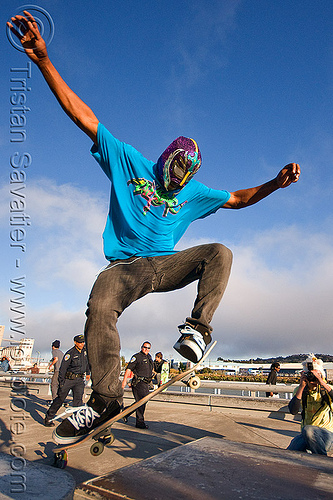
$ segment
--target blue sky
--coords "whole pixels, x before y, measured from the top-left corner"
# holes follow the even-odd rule
[[[298,183],[275,193],[255,206],[240,211],[224,210],[191,225],[177,248],[213,241],[225,243],[234,253],[233,270],[226,293],[212,323],[218,344],[214,351],[216,356],[235,358],[282,355],[309,351],[332,353],[332,327],[333,255],[331,199],[332,185],[333,8],[331,2],[255,0],[129,1],[69,2],[50,0],[32,4],[32,13],[47,11],[54,23],[54,37],[48,48],[50,58],[68,84],[93,110],[101,122],[118,138],[134,146],[148,158],[154,160],[176,136],[183,135],[196,138],[204,160],[196,179],[211,187],[232,191],[260,184],[273,178],[286,163],[295,162],[301,164],[302,174]],[[10,299],[17,298],[18,292],[10,292],[10,281],[24,276],[25,335],[36,339],[35,350],[48,354],[50,343],[59,337],[65,350],[71,346],[73,336],[83,330],[85,305],[96,274],[105,264],[101,237],[108,207],[109,185],[107,179],[89,153],[90,140],[66,117],[35,66],[27,83],[31,90],[26,91],[26,140],[22,143],[11,143],[10,117],[14,107],[11,103],[13,68],[27,68],[28,58],[9,44],[4,23],[21,9],[22,2],[1,5],[3,28],[1,38],[2,55],[0,144],[1,150],[0,190],[2,279],[0,286],[0,324],[4,324],[8,335],[14,313],[9,309]],[[125,311],[119,322],[123,353],[127,359],[145,338],[151,339],[153,352],[162,350],[166,357],[174,356],[172,346],[177,337],[177,327],[189,313],[195,296],[195,284],[180,291],[145,297]],[[9,180],[12,169],[10,159],[16,152],[18,160],[27,152],[33,161],[25,169],[24,194],[31,225],[25,227],[26,253],[10,246],[9,206],[13,197]]]

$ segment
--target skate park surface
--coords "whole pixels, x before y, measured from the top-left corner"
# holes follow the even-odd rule
[[[161,398],[148,402],[145,417],[150,429],[135,429],[135,417],[131,416],[126,424],[121,421],[114,425],[115,442],[100,455],[94,458],[90,453],[91,440],[68,451],[68,466],[63,470],[52,467],[53,455],[52,428],[43,427],[43,420],[50,396],[29,392],[14,396],[21,401],[13,406],[13,395],[9,388],[0,387],[1,411],[0,499],[72,499],[79,500],[100,498],[147,500],[158,499],[197,500],[227,499],[300,499],[333,499],[332,475],[333,469],[332,458],[286,451],[289,442],[300,430],[299,416],[294,417],[288,413],[285,400],[278,399],[229,397],[219,398],[219,405],[210,399],[190,394],[176,395],[161,394]],[[20,491],[16,475],[21,474],[25,482]],[[125,405],[132,403],[130,393],[126,392]],[[21,446],[22,454],[15,451]]]

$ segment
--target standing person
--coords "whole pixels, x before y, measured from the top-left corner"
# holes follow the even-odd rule
[[[33,374],[39,374],[39,368],[37,362],[35,363],[31,367],[27,368],[27,371],[30,371],[32,375]],[[34,378],[32,377],[28,380],[34,380]]]
[[[58,386],[59,382],[58,380],[60,367],[64,354],[60,349],[60,340],[55,340],[52,344],[52,358],[48,368],[50,371],[53,367],[53,371],[54,370],[51,381],[51,387],[52,401],[56,398],[58,390]]]
[[[304,370],[301,374],[300,385],[295,389],[295,393],[288,406],[290,413],[294,415],[298,413],[300,409],[302,410],[301,433],[292,440],[287,449],[298,451],[309,451],[315,454],[327,455],[333,444],[333,409],[332,405],[333,397],[333,387],[326,383],[322,360],[317,358],[311,353],[306,360],[302,363]]]
[[[169,366],[168,362],[163,359],[163,355],[162,352],[157,352],[155,355],[154,365],[153,368],[154,376],[154,380],[156,380],[156,385],[159,386],[166,382],[165,378],[167,379],[169,371]],[[163,372],[163,376],[162,378],[162,374]]]
[[[90,372],[86,351],[84,347],[85,342],[84,335],[80,334],[74,337],[74,346],[66,352],[61,363],[59,374],[59,386],[57,394],[46,414],[44,422],[45,426],[53,426],[54,424],[50,420],[54,418],[57,412],[64,402],[70,390],[72,390],[73,396],[73,407],[79,407],[83,405],[84,384],[85,376],[88,381]]]
[[[39,368],[37,363],[38,362],[34,363],[32,367],[28,368],[27,371],[30,371],[32,375],[33,374],[39,374]]]
[[[5,356],[2,356],[0,363],[0,372],[7,372],[11,370],[10,364],[9,357]]]
[[[123,389],[126,387],[127,381],[131,374],[132,371],[134,375],[131,382],[131,386],[135,401],[138,401],[149,394],[149,390],[152,377],[154,364],[151,356],[149,352],[151,348],[150,342],[146,341],[141,345],[141,351],[133,355],[127,366],[122,384]],[[148,425],[144,422],[144,415],[146,404],[142,404],[136,411],[136,428],[148,429]]]
[[[266,384],[271,385],[276,385],[277,379],[277,375],[280,370],[280,364],[277,362],[273,362],[271,365],[270,369],[270,373],[267,378],[266,383]],[[268,392],[266,392],[266,397],[271,397],[278,396],[278,393]]]
[[[237,209],[253,205],[280,188],[285,188],[298,180],[301,168],[295,163],[289,163],[272,180],[255,187],[231,192],[224,190],[212,189],[192,178],[201,166],[201,153],[195,140],[181,136],[172,142],[155,162],[147,159],[131,146],[116,139],[98,119],[93,112],[66,84],[49,59],[45,43],[39,32],[37,23],[29,12],[24,11],[24,16],[16,15],[8,25],[12,32],[17,36],[30,59],[37,65],[51,90],[68,116],[94,142],[90,151],[111,182],[110,208],[103,236],[105,257],[110,263],[98,276],[89,297],[85,333],[92,376],[92,393],[85,409],[64,420],[53,433],[53,439],[60,444],[72,443],[104,421],[120,412],[123,392],[120,380],[120,341],[117,329],[118,318],[130,304],[149,293],[165,292],[183,288],[194,281],[198,281],[198,290],[193,309],[183,325],[178,326],[180,336],[174,347],[182,356],[194,362],[200,360],[211,339],[213,315],[221,300],[228,282],[232,260],[232,252],[220,243],[201,245],[181,251],[175,251],[174,247],[191,223],[214,213],[220,208]]]

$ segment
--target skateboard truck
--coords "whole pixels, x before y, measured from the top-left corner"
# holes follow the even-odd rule
[[[197,389],[200,387],[201,383],[201,381],[199,377],[195,375],[191,375],[190,377],[182,381],[186,386],[191,388],[192,389]]]

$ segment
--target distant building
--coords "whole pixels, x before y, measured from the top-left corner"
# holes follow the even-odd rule
[[[28,366],[31,366],[31,358],[35,339],[28,339],[26,338],[19,341],[6,340],[11,343],[9,345],[4,347],[0,347],[0,356],[8,356],[10,359],[10,364],[12,369],[16,369],[20,368],[23,369]]]

